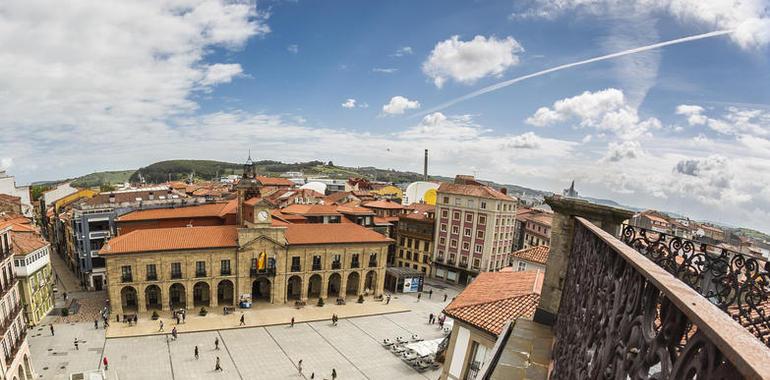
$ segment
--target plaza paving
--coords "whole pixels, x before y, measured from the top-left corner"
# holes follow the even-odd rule
[[[338,326],[332,326],[328,319],[296,323],[293,328],[286,324],[270,324],[263,326],[231,327],[240,314],[224,317],[211,315],[200,318],[212,320],[233,317],[234,321],[226,320],[227,329],[215,328],[207,331],[185,332],[182,324],[178,340],[170,340],[169,334],[106,338],[104,329],[95,330],[92,323],[55,324],[56,335],[51,336],[48,326],[50,318],[40,327],[30,331],[30,344],[35,371],[42,379],[67,379],[70,373],[98,369],[103,355],[108,358],[109,368],[106,372],[108,379],[309,379],[313,372],[316,379],[331,379],[332,368],[336,370],[339,379],[437,379],[441,369],[419,373],[382,347],[380,343],[383,339],[418,334],[426,340],[443,337],[444,333],[438,327],[427,323],[429,313],[437,314],[457,294],[457,290],[434,288],[432,300],[426,292],[418,303],[415,295],[399,295],[390,301],[394,308],[408,311],[340,319]],[[283,307],[284,315],[281,319],[286,322],[298,311],[290,307]],[[346,309],[355,310],[363,305],[352,304],[337,308],[337,314],[344,315]],[[73,342],[76,337],[85,341],[76,352]],[[216,357],[220,358],[222,372],[214,372]],[[220,339],[220,350],[214,350],[214,338]],[[196,360],[193,354],[196,344],[201,356]],[[302,359],[302,374],[297,368]],[[173,324],[167,321],[167,333]],[[443,302],[443,293],[448,295],[447,301]]]

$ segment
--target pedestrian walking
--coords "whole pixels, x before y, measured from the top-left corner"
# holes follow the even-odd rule
[[[215,350],[219,350],[219,341],[218,337],[215,337],[215,343],[214,341],[215,346]]]
[[[160,321],[159,322],[159,331],[164,331],[164,324],[162,320]]]
[[[447,294],[445,293],[443,297],[443,302],[446,302],[447,298]]]
[[[199,358],[199,350],[197,344],[194,348],[194,356],[197,361]]]
[[[178,325],[180,322],[180,317],[177,313],[176,318],[176,324]]]
[[[217,356],[216,358],[215,371],[223,371],[223,370],[220,364],[220,358]]]
[[[77,338],[76,337],[74,341],[74,345],[77,351],[78,349],[79,351],[79,343]]]
[[[103,358],[103,363],[105,370],[108,370],[108,360],[106,356],[104,357]]]
[[[94,325],[95,329],[99,330],[98,329],[98,319],[95,319],[94,321]]]
[[[68,297],[67,292],[63,292],[63,299],[65,302],[66,303]]]
[[[240,326],[244,326],[245,324],[245,316],[243,312],[240,317]]]
[[[388,293],[386,301],[386,305],[390,303],[391,299],[391,295],[389,294]]]
[[[313,380],[314,378],[314,372],[311,372],[310,379]]]
[[[109,321],[107,317],[105,317],[104,320],[104,328],[107,329],[105,328],[109,327]]]
[[[298,371],[300,374],[301,376],[302,372],[302,362],[303,362],[301,358],[298,363]]]
[[[185,310],[182,314],[182,322],[184,325],[186,317],[186,312]]]
[[[418,293],[417,296],[417,302],[419,302],[421,298],[422,293]]]
[[[429,324],[433,324],[434,316],[433,312],[432,314],[431,312],[429,315]]]
[[[291,318],[290,327],[294,328],[292,327],[294,327],[295,319],[294,317]]]
[[[53,323],[52,325],[51,323],[50,327],[50,331],[52,336],[54,336],[55,335]]]
[[[433,291],[431,288],[428,293],[429,295],[429,299],[431,299]]]
[[[173,340],[177,340],[177,331],[176,327],[173,327],[171,332]]]
[[[136,315],[134,315],[133,319],[134,325],[136,325],[138,320],[138,316]]]
[[[333,380],[336,379],[337,376],[336,369],[333,368],[332,371],[332,378]]]

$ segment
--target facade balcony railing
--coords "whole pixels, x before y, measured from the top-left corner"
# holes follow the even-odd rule
[[[26,334],[26,330],[22,330],[16,342],[11,345],[9,355],[6,359],[6,366],[10,366],[17,354],[19,350],[25,341]]]
[[[206,277],[207,273],[205,270],[201,271],[202,270],[199,270],[195,272],[195,277]]]
[[[250,271],[250,277],[255,278],[253,277],[262,276],[275,276],[276,272],[275,268],[269,268],[261,269],[251,268]]]
[[[122,275],[121,278],[121,282],[125,282],[123,283],[129,282],[133,282],[133,276],[131,275]]]
[[[0,323],[0,336],[4,335],[5,333],[16,320],[23,309],[17,304],[13,309],[10,310],[7,317],[3,319]]]
[[[334,270],[338,270],[341,269],[342,265],[341,262],[337,261],[334,262],[333,261],[331,266],[333,271]]]
[[[357,261],[352,261],[351,264],[351,268],[358,268],[360,267],[360,263]]]
[[[157,275],[155,274],[148,274],[146,277],[146,281],[157,281],[158,279]]]
[[[622,241],[686,284],[731,317],[759,339],[766,345],[770,346],[770,269],[770,264],[764,258],[732,251],[727,249],[629,225],[624,225],[621,235]]]
[[[220,271],[220,275],[224,276],[228,276],[232,274],[232,271],[229,269],[225,269],[227,270],[222,270]]]
[[[0,298],[2,298],[6,296],[13,288],[17,286],[18,282],[18,279],[14,276],[10,279],[10,283],[8,285],[0,287]]]
[[[312,270],[314,271],[318,271],[322,270],[322,265],[320,264],[313,264],[312,266]]]
[[[377,267],[377,262],[375,261],[370,261],[368,264],[369,267]]]
[[[657,264],[584,218],[576,218],[571,251],[566,266],[566,275],[554,331],[551,379],[601,378],[722,379],[770,378],[770,349],[711,302]]]
[[[182,277],[182,273],[180,272],[171,272],[171,279],[181,279]]]
[[[300,272],[301,270],[301,266],[297,265],[293,265],[290,267],[290,271],[293,272]]]

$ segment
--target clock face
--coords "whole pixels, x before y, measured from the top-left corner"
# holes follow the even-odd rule
[[[262,210],[257,213],[257,219],[261,222],[266,222],[268,219],[268,215],[267,211],[263,210]]]

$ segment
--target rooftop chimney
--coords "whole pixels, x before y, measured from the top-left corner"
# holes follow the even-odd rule
[[[427,181],[428,179],[428,149],[425,149],[424,152],[424,180]]]
[[[501,193],[507,195],[507,188],[503,187],[501,187],[500,190]]]

